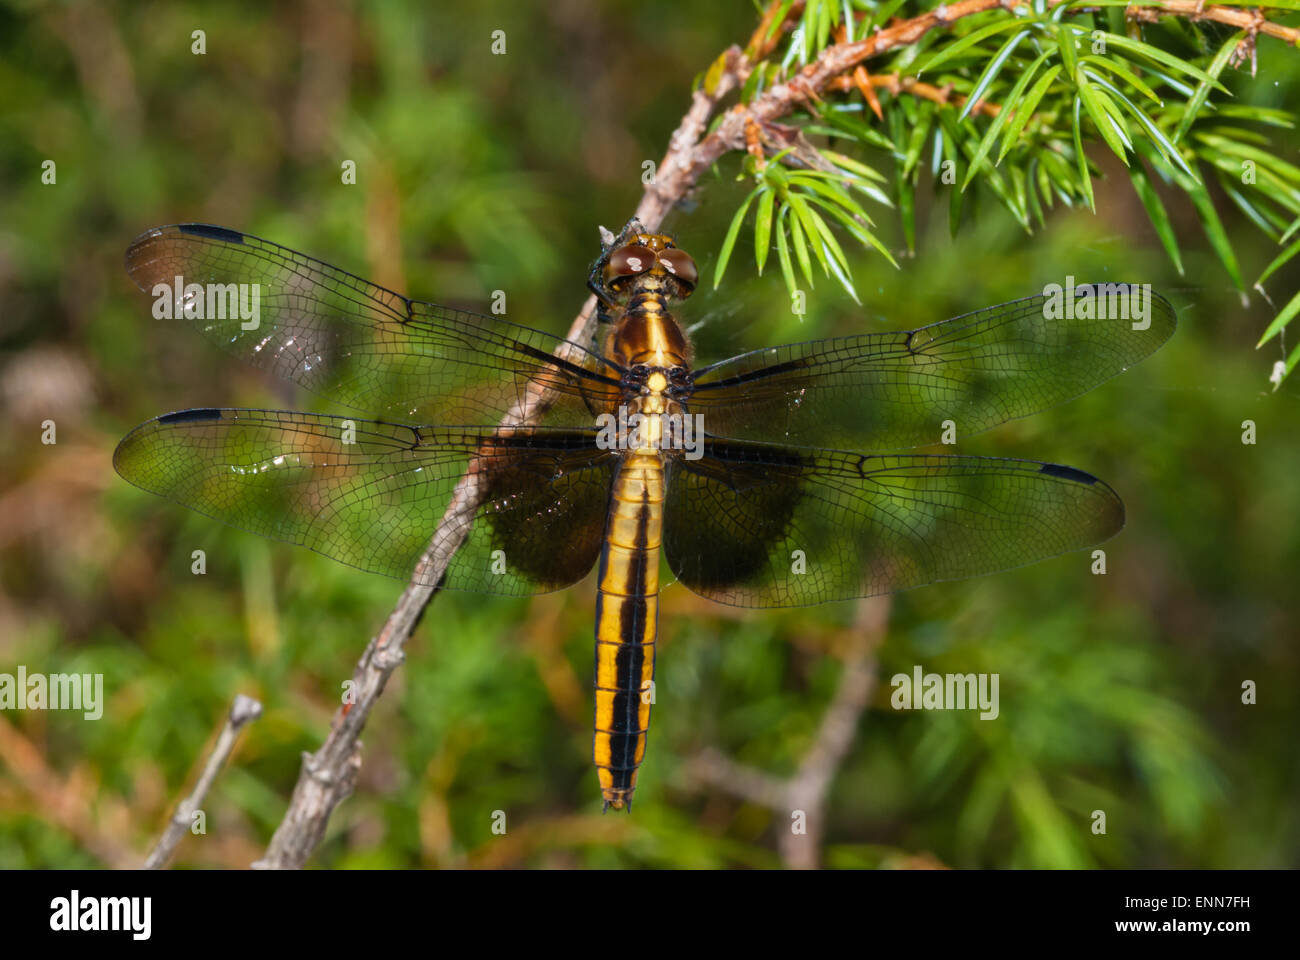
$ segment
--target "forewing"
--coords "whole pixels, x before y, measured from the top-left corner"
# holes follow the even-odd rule
[[[452,545],[465,538],[446,572],[445,587],[504,595],[526,595],[565,587],[586,576],[600,552],[615,458],[596,447],[594,430],[519,428],[480,433],[457,428],[418,427],[282,411],[201,408],[170,414],[142,424],[121,441],[114,455],[115,468],[127,481],[223,522],[270,538],[298,544],[363,570],[408,580],[436,531]],[[476,510],[448,511],[454,497],[480,503]]]
[[[1075,289],[1090,291],[1066,305],[1066,297],[1033,296],[910,331],[864,335],[788,345],[747,353],[699,371],[688,405],[692,413],[702,414],[704,430],[716,437],[881,451],[938,443],[946,419],[954,421],[959,436],[967,437],[1005,421],[1033,414],[1082,394],[1148,356],[1170,337],[1177,321],[1172,306],[1160,295],[1134,285],[1084,285]]]
[[[246,360],[360,412],[407,422],[494,426],[533,390],[548,387],[555,404],[540,422],[556,426],[585,426],[617,400],[620,371],[577,344],[517,324],[408,298],[288,248],[229,229],[200,224],[180,224],[153,229],[138,237],[127,250],[126,268],[137,284],[176,319],[196,327],[209,340]],[[193,283],[201,296],[186,297],[184,288]]]
[[[664,536],[665,557],[678,579],[694,592],[718,602],[751,607],[797,606],[898,591],[938,581],[962,579],[1003,570],[1100,543],[1123,528],[1123,503],[1107,484],[1073,468],[1033,461],[963,456],[890,455],[876,456],[741,442],[707,440],[701,460],[675,459],[669,463]]]

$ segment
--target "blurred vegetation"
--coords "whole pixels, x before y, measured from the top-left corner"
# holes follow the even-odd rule
[[[241,868],[259,855],[283,812],[304,751],[319,745],[353,665],[403,585],[230,529],[130,488],[111,471],[111,449],[133,424],[164,411],[211,404],[323,409],[156,320],[121,268],[125,244],[150,225],[202,219],[269,237],[421,298],[481,308],[494,288],[509,290],[511,319],[562,334],[582,301],[598,223],[618,228],[640,198],[642,162],[659,158],[688,101],[690,83],[728,44],[746,42],[757,20],[748,4],[560,2],[460,4],[452,15],[419,3],[257,5],[4,3],[0,8],[0,671],[103,672],[107,701],[101,721],[58,712],[0,713],[0,868],[120,865],[140,862],[198,768],[232,696],[243,691],[267,705],[207,801],[208,835],[183,841],[178,865]],[[1179,333],[1144,364],[1074,402],[962,443],[959,452],[1032,457],[1075,465],[1107,479],[1126,500],[1129,527],[1107,547],[1108,575],[1091,577],[1085,553],[978,580],[923,588],[895,597],[878,667],[882,681],[828,799],[823,856],[829,866],[1300,866],[1298,691],[1300,406],[1294,381],[1268,388],[1277,345],[1253,349],[1274,311],[1242,300],[1183,198],[1165,197],[1186,273],[1179,277],[1118,159],[1103,145],[1092,151],[1097,212],[1057,209],[1030,235],[982,184],[969,188],[967,219],[952,236],[945,195],[920,168],[914,244],[886,217],[878,235],[900,264],[848,250],[861,307],[833,283],[817,285],[804,318],[792,316],[779,270],[756,279],[743,259],[681,310],[705,362],[751,347],[838,334],[909,328],[1077,278],[1149,281],[1179,307]],[[690,781],[685,768],[706,747],[785,776],[807,750],[836,686],[856,605],[748,612],[706,603],[676,585],[664,591],[655,725],[632,816],[602,815],[590,755],[592,582],[561,593],[522,601],[450,593],[438,596],[368,726],[358,790],[337,812],[314,863],[326,867],[546,866],[775,867],[786,818]],[[887,678],[918,663],[928,671],[1000,673],[1002,716],[891,710]],[[710,279],[731,218],[748,189],[732,156],[668,224]],[[1224,71],[1238,102],[1295,110],[1300,52],[1261,40],[1258,76]],[[1277,249],[1214,184],[1209,190],[1242,263],[1267,264]],[[1292,262],[1269,283],[1291,294],[1300,278]],[[1294,160],[1300,139],[1283,129],[1273,143]],[[207,575],[190,574],[192,550],[207,551]],[[1259,683],[1258,705],[1241,705],[1244,680]],[[57,445],[39,443],[44,419],[57,421]],[[1090,833],[1094,809],[1108,812],[1107,835]],[[357,185],[340,183],[340,163],[357,162]],[[508,834],[492,834],[492,811],[507,811]],[[495,29],[506,31],[507,54],[488,52]],[[1244,420],[1257,423],[1258,444],[1241,444]],[[58,183],[41,184],[41,163],[53,159]],[[206,31],[207,54],[190,53],[196,29]]]

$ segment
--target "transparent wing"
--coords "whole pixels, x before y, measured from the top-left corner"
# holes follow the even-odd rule
[[[869,450],[892,450],[939,442],[944,420],[954,420],[961,438],[1051,407],[1090,390],[1151,354],[1172,335],[1177,321],[1171,304],[1148,288],[1125,284],[1077,286],[1074,297],[1033,296],[910,331],[865,335],[789,345],[746,353],[698,371],[689,404],[691,412],[703,415],[704,430],[716,437]]]
[[[1003,570],[1100,543],[1118,532],[1125,522],[1122,501],[1107,484],[1074,468],[1032,461],[965,456],[871,455],[718,440],[706,442],[702,459],[670,461],[663,544],[667,560],[678,579],[695,593],[719,602],[752,607],[798,606],[897,591],[938,581],[961,579]]]
[[[591,425],[594,412],[617,402],[621,371],[581,346],[511,322],[410,299],[303,254],[247,234],[203,224],[182,224],[155,228],[135,239],[126,253],[126,268],[136,283],[179,322],[193,325],[209,340],[252,363],[358,411],[379,417],[419,423],[494,425],[524,396],[530,384],[554,390],[555,404],[541,422],[557,426]],[[187,296],[185,286],[199,284]]]
[[[345,564],[402,579],[409,579],[461,483],[477,485],[482,505],[441,533],[453,542],[466,537],[446,573],[445,587],[496,594],[522,595],[558,589],[584,578],[599,555],[616,458],[596,447],[595,431],[532,427],[479,433],[461,428],[418,427],[293,412],[211,408],[168,414],[140,425],[122,440],[113,456],[116,469],[129,482],[226,523],[271,538],[305,546]]]

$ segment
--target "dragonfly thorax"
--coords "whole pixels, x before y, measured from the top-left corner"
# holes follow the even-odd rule
[[[677,367],[687,367],[691,353],[689,342],[677,321],[666,309],[663,299],[647,297],[633,303],[614,324],[606,343],[606,358],[625,369],[641,366],[666,370]]]

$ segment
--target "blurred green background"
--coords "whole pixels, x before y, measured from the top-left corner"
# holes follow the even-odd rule
[[[0,713],[0,868],[137,865],[194,779],[232,696],[243,691],[266,704],[207,801],[208,833],[182,842],[178,866],[243,867],[260,854],[283,813],[304,752],[320,745],[345,680],[403,585],[241,533],[127,486],[111,469],[111,449],[133,424],[166,411],[213,404],[328,410],[155,319],[121,268],[125,245],[147,227],[183,220],[211,221],[270,238],[421,298],[480,308],[502,287],[515,321],[563,334],[581,302],[600,223],[617,229],[640,199],[642,162],[661,158],[696,77],[726,45],[746,41],[756,18],[749,3],[549,3],[0,4],[0,672],[103,672],[107,702],[100,721],[60,712]],[[1108,574],[1093,577],[1085,553],[974,581],[926,587],[892,598],[878,658],[880,679],[821,813],[821,859],[829,866],[1078,867],[1300,867],[1299,541],[1300,385],[1266,382],[1277,353],[1252,349],[1271,314],[1257,296],[1245,307],[1204,243],[1192,212],[1170,198],[1189,268],[1180,278],[1167,261],[1124,177],[1098,184],[1098,214],[1061,211],[1030,237],[989,197],[955,239],[948,234],[945,200],[922,216],[917,254],[896,271],[875,255],[854,260],[863,308],[821,283],[802,322],[790,315],[778,270],[757,281],[742,256],[722,287],[684,305],[702,363],[758,346],[844,333],[908,328],[1040,290],[1066,276],[1151,282],[1180,309],[1175,339],[1139,367],[1070,404],[960,443],[960,452],[1052,459],[1101,475],[1126,499],[1128,528],[1107,546]],[[337,810],[313,864],[325,867],[574,866],[778,867],[789,818],[700,782],[689,771],[709,749],[776,776],[789,776],[811,745],[866,610],[852,603],[789,611],[742,611],[710,604],[673,585],[664,592],[654,729],[632,816],[603,815],[590,758],[593,583],[526,601],[448,593],[437,597],[368,725],[357,793]],[[1001,716],[891,710],[888,676],[924,670],[1000,674]],[[733,156],[668,223],[707,275],[741,191]],[[1228,83],[1246,102],[1295,106],[1300,52],[1261,40],[1258,79],[1236,72]],[[1233,209],[1220,204],[1246,273],[1255,276],[1274,254]],[[42,420],[57,421],[57,445],[40,444]],[[190,574],[192,550],[207,551],[207,575]],[[881,210],[891,249],[903,247],[899,229]],[[340,183],[342,161],[357,162],[357,185]],[[1258,705],[1240,703],[1245,680],[1258,683]],[[492,834],[492,811],[507,811],[507,834]],[[58,183],[41,184],[41,163],[53,159]],[[1242,445],[1244,420],[1257,423],[1258,443]],[[496,29],[506,32],[506,55],[488,50]],[[1106,835],[1090,831],[1096,809],[1107,811]],[[197,29],[206,31],[206,55],[190,53]],[[1296,272],[1269,287],[1290,295]]]

